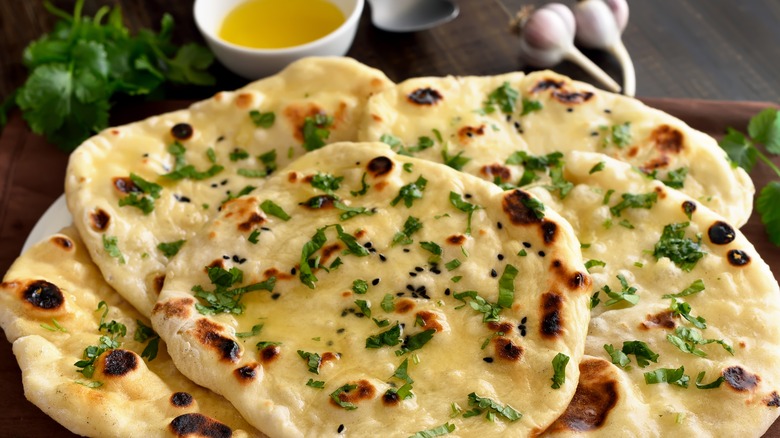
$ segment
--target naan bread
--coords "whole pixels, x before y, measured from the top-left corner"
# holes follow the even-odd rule
[[[31,248],[12,265],[0,287],[0,324],[13,348],[21,369],[26,398],[73,433],[87,436],[118,437],[138,436],[149,437],[198,436],[225,437],[261,436],[259,432],[248,425],[225,399],[194,384],[177,371],[166,351],[164,343],[160,343],[157,357],[150,361],[142,359],[141,354],[151,340],[144,343],[133,340],[139,321],[145,319],[106,284],[74,229],[68,228]],[[82,359],[86,348],[99,345],[101,336],[112,336],[105,331],[98,331],[104,308],[96,311],[101,300],[109,306],[105,322],[117,321],[127,327],[127,335],[116,338],[122,346],[102,353],[95,361],[95,370],[91,379],[80,374],[74,364]]]
[[[234,92],[222,92],[185,110],[169,113],[132,124],[106,130],[82,144],[71,156],[66,179],[66,196],[75,224],[107,282],[143,314],[149,316],[164,280],[165,266],[175,250],[169,249],[168,255],[157,246],[190,239],[201,226],[215,214],[224,200],[263,184],[263,174],[269,173],[310,149],[332,141],[354,140],[367,97],[391,84],[381,72],[346,58],[308,58],[292,64],[278,75],[250,84]],[[145,187],[144,181],[158,184],[159,193],[153,195],[155,187]],[[134,199],[139,207],[119,204]],[[325,122],[325,116],[332,117],[332,125]],[[141,178],[141,182],[131,179],[131,174]],[[169,172],[179,179],[165,177]],[[254,110],[256,123],[250,114]]]
[[[516,73],[486,77],[434,77],[409,79],[374,96],[369,101],[365,122],[359,137],[361,141],[384,141],[397,144],[394,150],[437,162],[448,162],[466,172],[492,181],[517,185],[521,182],[524,169],[548,182],[551,164],[521,158],[514,153],[521,151],[535,157],[560,152],[566,162],[572,150],[602,152],[631,164],[674,186],[684,185],[683,192],[725,216],[729,222],[739,227],[746,222],[751,213],[754,188],[749,176],[741,168],[733,168],[715,140],[667,114],[646,106],[636,99],[606,92],[549,71],[528,74]]]
[[[531,190],[570,221],[583,245],[583,256],[587,261],[600,302],[593,307],[578,391],[568,411],[549,429],[549,436],[599,435],[648,437],[693,436],[700,437],[761,436],[780,413],[780,289],[768,266],[744,236],[720,216],[690,197],[648,178],[628,165],[600,154],[572,152],[565,167],[565,176],[576,185],[563,201],[539,187]],[[620,363],[620,354],[635,350],[634,340],[642,342],[659,357],[641,364],[636,355],[628,353],[629,364],[624,368],[616,365],[604,345],[614,347],[616,363]],[[646,383],[646,374],[662,369],[680,370],[677,377],[670,371],[660,371],[675,383]],[[722,378],[717,388],[701,389],[696,384],[708,385]],[[621,298],[624,291],[628,300],[638,300],[635,305]],[[621,275],[627,284],[623,286],[617,276]],[[605,286],[616,296],[606,295]]]
[[[455,426],[454,436],[498,435],[522,436],[542,431],[561,413],[573,395],[589,311],[590,280],[580,259],[579,244],[565,221],[521,190],[508,191],[441,165],[397,155],[384,145],[341,143],[310,153],[268,180],[262,189],[231,202],[170,262],[166,282],[153,314],[153,324],[167,343],[178,368],[195,381],[226,396],[251,424],[271,436],[410,436],[420,431]],[[569,357],[559,389],[553,389],[554,361]],[[405,399],[405,384],[412,382],[412,396]],[[474,409],[473,416],[457,414]]]

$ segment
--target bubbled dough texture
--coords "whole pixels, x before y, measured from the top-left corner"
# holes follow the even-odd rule
[[[342,423],[348,436],[406,436],[450,422],[458,426],[454,436],[511,434],[518,437],[543,429],[560,414],[573,394],[589,312],[586,305],[591,283],[574,290],[549,268],[553,260],[560,260],[567,275],[584,271],[577,243],[568,225],[549,209],[546,218],[558,224],[557,241],[545,246],[538,225],[514,226],[501,208],[503,193],[498,187],[440,165],[397,155],[380,144],[336,144],[309,154],[267,181],[262,191],[230,203],[169,265],[168,279],[152,318],[154,326],[168,342],[178,367],[193,380],[226,396],[253,425],[272,436],[334,436]],[[341,222],[347,233],[367,232],[358,242],[371,241],[377,252],[367,257],[340,254],[344,264],[330,274],[318,269],[316,290],[308,289],[298,278],[278,276],[275,301],[264,290],[244,295],[245,315],[203,317],[191,305],[179,306],[185,315],[164,311],[192,298],[194,284],[211,289],[203,267],[228,255],[248,259],[241,265],[225,259],[224,268],[236,266],[243,270],[245,283],[265,280],[264,270],[275,268],[284,274],[300,262],[302,246],[311,239],[318,227]],[[370,319],[341,314],[344,309],[355,308],[354,299],[370,300],[373,317],[406,323],[405,335],[423,331],[414,325],[417,311],[432,311],[443,328],[418,353],[420,364],[409,361],[408,373],[414,380],[415,397],[388,408],[380,400],[390,382],[403,383],[390,377],[403,359],[393,353],[398,347],[365,349],[365,338],[382,331]],[[490,277],[491,268],[501,273],[506,262],[515,265],[520,272],[515,282],[515,304],[502,312],[502,319],[514,323],[509,338],[526,349],[519,362],[497,358],[492,344],[481,351],[482,342],[494,333],[470,306],[454,310],[461,302],[443,294],[446,287],[454,291],[476,290],[491,303],[497,300],[499,279]],[[338,222],[339,209],[308,210],[298,204],[321,193],[304,180],[319,171],[345,177],[338,194],[347,204],[378,208],[378,213]],[[450,418],[450,405],[453,401],[468,410],[466,395],[472,391],[518,409],[525,415],[518,422],[488,422],[482,417]],[[242,347],[241,359],[231,363],[198,341],[196,323],[206,317],[220,324],[222,337],[236,340]],[[237,225],[265,199],[271,199],[293,217],[288,223],[269,216],[256,246],[246,241],[250,231],[239,231]],[[550,291],[562,293],[562,335],[549,341],[540,336],[540,294]],[[340,386],[362,379],[368,380],[376,389],[375,397],[355,403],[359,409],[348,411],[330,404],[328,395]],[[463,244],[470,256],[466,260],[459,246],[443,242],[449,236],[466,232],[466,214],[449,205],[449,191],[472,194],[468,201],[485,207],[474,214],[471,236]],[[259,361],[255,344],[260,340],[282,342],[280,357],[268,364],[259,363],[256,381],[240,384],[233,370]],[[395,162],[392,172],[382,177],[366,177],[371,187],[363,198],[350,196],[349,190],[358,190],[368,161],[382,154]],[[428,180],[424,195],[409,208],[402,204],[388,206],[403,185],[415,180],[421,174]],[[430,254],[420,248],[420,241],[435,241],[444,248],[440,276],[427,271],[413,277],[408,274],[416,266],[425,267]],[[322,354],[327,351],[343,353],[340,360],[322,365],[319,376],[308,371],[305,362],[296,353],[297,349]],[[391,247],[390,242],[410,214],[424,223],[411,245]],[[379,304],[386,293],[404,292],[415,307],[409,313],[385,312]],[[552,359],[559,351],[571,357],[565,384],[558,390],[551,389]],[[363,296],[350,292],[353,279],[381,280]],[[425,286],[431,300],[411,299],[404,285]],[[233,333],[247,331],[259,321],[265,325],[259,336],[241,340]],[[457,257],[465,263],[449,273],[442,264]],[[304,385],[309,378],[327,382],[322,391]],[[527,258],[516,256],[525,240],[533,245]],[[516,326],[527,315],[527,337],[521,337]],[[336,241],[334,229],[329,229],[327,246]],[[455,274],[464,276],[458,284],[450,281]],[[402,163],[412,164],[412,173],[403,170]],[[482,360],[485,356],[496,357],[492,365]],[[537,250],[547,251],[544,259],[536,254]],[[499,252],[506,257],[501,263],[496,259]],[[331,264],[335,255],[321,262]],[[381,263],[378,253],[388,258]]]
[[[668,155],[668,164],[658,169],[662,177],[669,170],[690,167],[683,192],[721,214],[737,227],[746,223],[752,210],[754,187],[748,175],[740,168],[732,168],[725,154],[711,137],[690,127],[670,115],[646,106],[636,99],[606,92],[550,71],[543,71],[526,75],[519,73],[481,77],[433,77],[409,79],[376,95],[369,100],[366,118],[359,135],[360,141],[378,141],[384,133],[396,136],[406,145],[416,145],[420,136],[433,137],[436,128],[449,143],[449,155],[463,151],[463,156],[471,158],[464,171],[492,181],[496,175],[482,171],[483,166],[497,164],[506,166],[512,175],[508,182],[516,183],[522,174],[522,167],[504,163],[514,151],[525,151],[532,155],[543,155],[558,151],[567,156],[573,151],[603,152],[639,167],[647,166],[662,155]],[[479,113],[489,94],[506,82],[520,93],[515,113],[509,118],[496,107],[496,111],[486,115]],[[623,148],[602,146],[603,133],[601,128],[626,123],[631,122],[631,144]],[[652,132],[665,125],[681,134],[681,152],[661,154]],[[419,105],[410,102],[407,97],[412,91],[431,87],[443,96],[435,105]],[[592,97],[581,103],[563,103],[552,95],[557,91],[568,93],[593,93]],[[438,145],[414,155],[442,163],[442,146]],[[520,117],[523,97],[543,104],[541,110]],[[562,85],[534,92],[538,83],[548,80]],[[461,130],[467,127],[483,128],[481,133],[468,136]]]
[[[160,342],[157,358],[148,363],[139,356],[146,345],[133,340],[137,320],[145,319],[106,284],[73,228],[66,228],[61,233],[32,247],[11,266],[0,289],[0,323],[9,341],[13,342],[13,350],[22,372],[25,396],[48,415],[76,434],[90,436],[117,437],[137,436],[154,437],[170,437],[169,423],[180,414],[198,412],[227,424],[236,437],[263,436],[251,427],[225,399],[192,383],[177,370],[167,353],[165,344]],[[100,388],[92,389],[77,383],[90,381],[78,372],[74,363],[81,359],[85,347],[97,344],[102,333],[97,330],[102,312],[94,312],[100,301],[106,301],[110,310],[105,321],[115,320],[126,325],[128,332],[122,340],[122,348],[135,352],[138,365],[136,369],[120,377],[106,376],[97,365],[93,379],[105,383]],[[45,280],[58,286],[66,299],[64,305],[55,310],[42,310],[20,299],[24,283],[29,280]],[[170,401],[171,394],[182,391],[193,395],[194,401],[189,407],[174,407]],[[65,328],[66,333],[44,329],[41,324],[52,325],[52,317]],[[54,238],[68,238],[75,246],[68,251],[56,244]],[[102,355],[95,364],[101,363]]]
[[[780,291],[772,272],[743,234],[737,230],[735,241],[725,245],[712,244],[707,231],[713,223],[725,219],[698,203],[685,236],[694,239],[697,232],[702,234],[702,249],[706,254],[690,272],[683,271],[666,257],[656,260],[652,252],[666,224],[690,221],[681,207],[684,201],[694,201],[684,194],[644,177],[626,164],[595,153],[573,153],[566,166],[565,177],[577,185],[563,201],[539,188],[531,190],[570,221],[581,241],[591,246],[582,250],[584,259],[604,260],[606,267],[591,267],[595,291],[607,284],[615,291],[622,289],[615,275],[622,274],[641,298],[634,307],[618,304],[605,308],[606,295],[601,291],[601,304],[594,308],[586,342],[585,353],[610,362],[610,357],[603,347],[606,343],[620,349],[624,341],[641,340],[659,355],[658,362],[641,369],[631,354],[632,370],[622,370],[608,362],[621,390],[616,407],[609,413],[603,426],[593,429],[592,434],[656,437],[673,436],[760,436],[778,416],[778,407],[766,406],[774,391],[780,392]],[[675,330],[657,327],[646,329],[640,326],[648,317],[668,310],[671,301],[660,296],[680,292],[698,279],[703,279],[705,291],[679,299],[691,304],[691,314],[706,318],[707,328],[701,331],[704,339],[722,339],[734,348],[733,356],[717,344],[699,345],[708,357],[702,358],[681,351],[665,338]],[[713,382],[727,367],[738,366],[761,378],[757,388],[739,392],[724,382],[718,389],[702,390],[696,388],[694,382],[699,372],[706,371],[702,384]],[[621,193],[648,193],[659,189],[664,193],[650,210],[626,208],[619,218],[610,216],[609,208],[619,202]],[[692,378],[688,389],[665,383],[646,385],[642,373],[660,368],[680,368]],[[725,256],[731,248],[747,252],[752,262],[741,267],[731,265]],[[579,435],[564,428],[554,427],[551,436]],[[589,175],[590,169],[599,162],[605,162],[605,169]],[[688,321],[678,317],[674,320],[678,326],[693,327]],[[628,229],[617,223],[626,218],[636,229]],[[615,190],[607,206],[603,202],[605,192]],[[602,224],[611,217],[614,224],[607,230]],[[680,425],[676,422],[678,413],[685,415]]]
[[[301,139],[296,137],[305,117],[320,110],[336,118],[328,141],[354,140],[367,97],[392,83],[380,72],[347,58],[309,58],[294,63],[277,75],[250,84],[235,92],[220,92],[212,98],[195,104],[188,109],[150,118],[136,123],[108,129],[86,141],[71,155],[66,178],[67,203],[79,231],[107,282],[148,318],[157,297],[155,278],[163,274],[168,260],[157,248],[157,244],[191,238],[202,225],[215,214],[220,202],[248,185],[260,186],[265,179],[242,177],[236,173],[239,168],[260,169],[265,168],[257,156],[276,149],[279,168],[290,162],[289,150],[295,158],[305,152]],[[187,179],[172,181],[159,176],[173,170],[174,158],[166,149],[174,140],[169,130],[177,123],[189,123],[194,129],[193,138],[181,142],[186,149],[186,161],[202,172],[211,166],[206,154],[208,147],[214,148],[218,163],[226,168],[214,177],[199,181]],[[124,195],[112,186],[113,177],[128,177],[131,172],[164,187],[149,216],[133,206],[119,207],[118,202]],[[255,127],[248,114],[250,110],[273,111],[277,117],[274,125],[269,129]],[[123,265],[103,249],[102,235],[117,237],[118,246],[127,261]],[[90,214],[100,208],[109,214],[110,222],[106,231],[97,230],[90,226]],[[250,155],[249,159],[233,162],[227,157],[236,148],[245,149]],[[190,203],[177,202],[173,194],[189,197]]]

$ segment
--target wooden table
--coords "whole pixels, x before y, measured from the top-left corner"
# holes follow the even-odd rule
[[[773,0],[710,0],[706,2],[687,0],[630,0],[631,18],[623,39],[636,64],[638,96],[780,102],[780,25],[780,2]],[[494,74],[529,68],[519,58],[515,37],[508,32],[507,10],[514,11],[526,3],[541,4],[542,1],[500,0],[458,0],[462,14],[455,21],[430,31],[411,34],[391,34],[371,27],[368,7],[362,17],[357,37],[349,55],[367,64],[383,70],[392,80],[399,81],[412,76],[457,74],[462,75]],[[28,43],[50,29],[56,20],[44,10],[42,0],[1,0],[0,5],[0,101],[25,80],[27,72],[21,63],[21,52]],[[0,419],[0,436],[50,437],[69,436],[68,432],[23,399],[17,363],[7,361],[0,364],[0,377],[17,382],[3,387],[3,399],[7,401]],[[192,19],[191,2],[154,0],[116,0],[123,8],[127,24],[132,28],[157,27],[163,12],[174,15],[176,25],[174,38],[177,42],[202,41]],[[176,88],[168,90],[172,98],[205,98],[217,90],[237,88],[247,82],[216,65],[214,71],[219,83],[213,88]],[[620,68],[609,55],[596,51],[584,52],[620,82]],[[555,70],[581,80],[592,81],[576,66],[565,62]],[[104,1],[88,0],[84,11],[91,15]],[[55,0],[54,5],[71,11],[74,0]],[[0,354],[10,359],[10,344],[0,341]]]

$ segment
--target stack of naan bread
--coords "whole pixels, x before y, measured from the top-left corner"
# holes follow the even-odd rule
[[[20,363],[26,397],[74,433],[92,436],[563,436],[592,434],[622,436],[760,436],[780,414],[780,290],[768,267],[738,229],[750,215],[754,190],[748,175],[731,165],[713,139],[634,99],[607,93],[551,72],[480,77],[415,78],[394,86],[381,72],[344,58],[313,58],[296,62],[279,74],[175,112],[107,130],[84,143],[71,156],[65,188],[74,226],[34,246],[11,267],[1,286],[0,322]]]

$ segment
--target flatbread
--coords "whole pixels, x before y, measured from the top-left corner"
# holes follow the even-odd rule
[[[730,165],[726,155],[712,138],[691,128],[672,116],[646,106],[636,99],[607,92],[550,71],[542,71],[526,75],[520,72],[488,77],[430,77],[409,79],[374,96],[369,101],[365,122],[359,137],[361,141],[386,141],[397,144],[395,150],[437,162],[447,162],[471,174],[504,184],[525,185],[522,179],[524,170],[548,183],[553,172],[545,163],[535,172],[538,161],[532,163],[513,154],[522,151],[534,157],[560,152],[565,162],[572,151],[602,152],[631,164],[675,186],[684,185],[682,190],[700,203],[710,207],[738,227],[746,223],[752,210],[754,187],[746,172]],[[433,140],[426,143],[421,136]]]
[[[66,178],[66,196],[75,224],[107,282],[143,314],[149,316],[164,280],[164,270],[169,258],[158,246],[189,239],[218,209],[223,201],[263,183],[262,173],[270,173],[306,151],[304,139],[317,137],[318,128],[330,135],[320,141],[305,142],[310,149],[328,142],[354,139],[367,97],[391,84],[384,74],[348,58],[308,58],[292,64],[279,74],[250,84],[234,92],[222,92],[185,110],[173,112],[128,125],[108,129],[86,141],[71,155]],[[157,200],[151,195],[154,190],[130,178],[132,174],[160,186]],[[134,196],[140,206],[119,205]],[[323,119],[318,126],[316,117],[333,117],[330,126]],[[224,169],[209,177],[209,171],[221,165]],[[259,111],[255,125],[249,111]],[[314,122],[304,129],[307,116]],[[161,176],[170,173],[182,180]]]
[[[600,302],[593,307],[579,387],[570,408],[549,430],[549,436],[585,435],[655,437],[678,436],[761,436],[780,414],[780,291],[772,272],[743,234],[714,212],[692,198],[648,178],[630,166],[600,154],[572,152],[565,167],[565,176],[576,185],[563,201],[541,188],[530,189],[571,223],[581,241]],[[623,369],[603,346],[610,345],[618,352],[630,352],[637,345],[623,346],[634,341],[644,342],[658,357],[643,365],[633,353],[626,356],[631,362]],[[682,366],[688,379],[684,388],[674,375],[668,378],[679,383],[647,383],[645,374],[662,369],[679,370]],[[684,307],[675,313],[672,304],[688,303],[690,318],[683,317]],[[625,291],[638,299],[635,306],[618,296]],[[721,377],[720,386],[706,390],[697,387],[715,382]],[[636,291],[632,293],[619,281],[618,274]],[[656,201],[643,201],[636,196],[656,197]],[[605,286],[616,296],[607,296]]]
[[[386,145],[339,143],[306,155],[267,181],[262,190],[231,202],[170,262],[166,282],[153,313],[153,325],[167,342],[178,368],[193,380],[226,396],[252,425],[272,436],[409,436],[421,431],[454,425],[454,436],[473,436],[477,434],[522,436],[542,431],[561,413],[573,394],[587,321],[590,281],[580,258],[579,245],[566,222],[521,190],[503,192],[499,187],[435,163],[394,154]],[[243,293],[241,315],[226,313],[209,314],[208,308],[236,309],[225,289],[250,286],[258,291]],[[554,358],[561,353],[570,359],[559,389],[553,389]],[[406,376],[411,377],[413,397],[403,398]],[[233,285],[227,270],[236,268],[243,272]],[[236,332],[250,333],[259,324],[257,336],[237,337]],[[503,414],[488,409],[489,402],[476,397],[491,399]],[[372,317],[356,301],[363,300]],[[307,387],[320,381],[324,388]],[[302,267],[320,266],[307,273]]]
[[[262,436],[248,424],[224,398],[194,384],[177,371],[167,353],[164,343],[160,342],[157,357],[150,361],[143,359],[141,354],[149,343],[134,340],[139,320],[150,326],[148,322],[106,284],[74,229],[68,228],[29,249],[13,264],[0,285],[0,323],[13,349],[22,371],[25,396],[48,415],[74,433],[89,436],[116,437],[139,436],[149,437],[196,436],[228,437]],[[104,308],[96,311],[101,301],[109,306],[104,322],[118,321],[126,326],[127,334],[116,338],[122,345],[102,353],[95,361],[95,370],[91,379],[82,375],[74,364],[82,359],[86,348],[99,345],[101,336],[113,336],[98,329]]]

